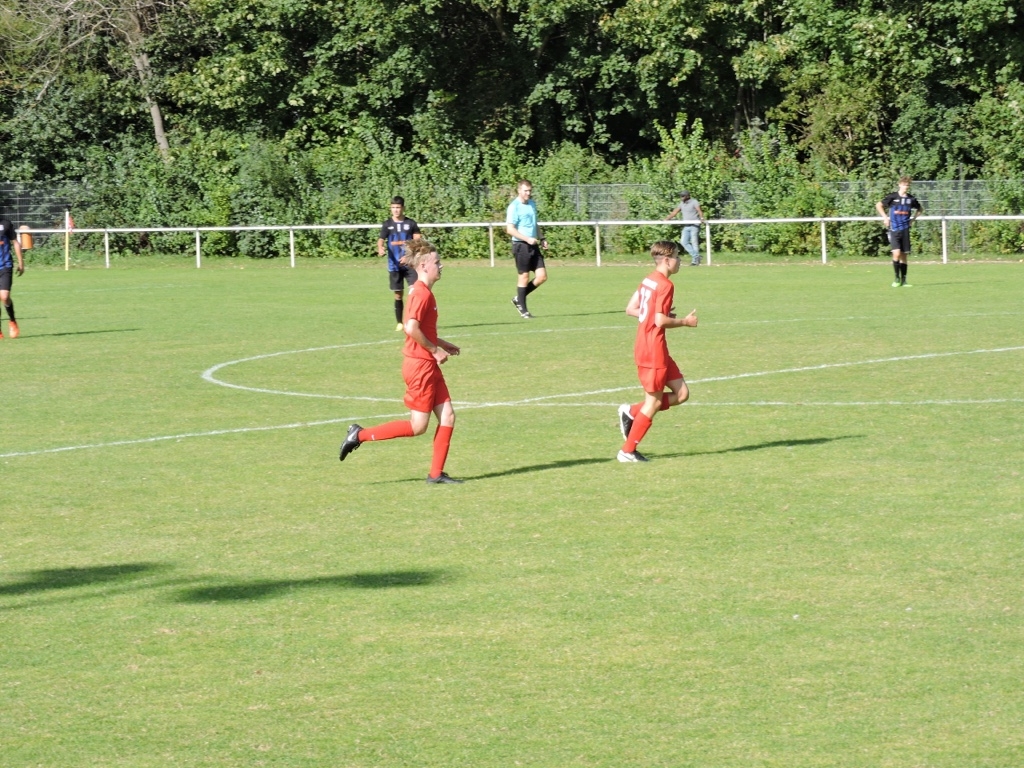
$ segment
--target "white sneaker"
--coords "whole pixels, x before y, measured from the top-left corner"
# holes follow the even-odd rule
[[[617,460],[622,463],[634,463],[647,462],[650,461],[638,451],[634,450],[632,453],[628,453],[620,449],[617,455]]]

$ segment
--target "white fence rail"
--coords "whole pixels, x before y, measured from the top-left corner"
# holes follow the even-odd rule
[[[93,229],[84,228],[32,229],[29,234],[63,235],[65,243],[65,269],[70,269],[70,239],[72,235],[102,234],[104,239],[105,265],[110,268],[110,235],[115,234],[149,233],[164,234],[194,233],[196,268],[202,265],[202,233],[269,231],[288,232],[290,264],[293,269],[296,265],[295,232],[324,231],[379,230],[380,224],[338,224],[334,225],[280,225],[201,227],[144,227]],[[824,265],[828,262],[826,227],[828,223],[869,222],[882,223],[878,216],[855,217],[823,217],[760,219],[717,219],[705,221],[703,225],[706,264],[710,266],[712,262],[711,226],[771,224],[820,224],[821,260]],[[683,226],[680,221],[648,220],[603,220],[599,221],[560,221],[540,222],[541,227],[593,227],[595,238],[595,259],[597,267],[602,264],[601,228],[615,226]],[[942,263],[948,263],[948,222],[985,221],[1024,221],[1024,215],[950,215],[946,216],[919,216],[918,221],[941,221]],[[505,224],[501,222],[420,223],[421,230],[437,229],[482,228],[488,230],[491,267],[495,265],[495,232],[496,228],[504,238]]]

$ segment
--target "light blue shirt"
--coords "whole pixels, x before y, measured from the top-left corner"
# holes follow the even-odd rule
[[[536,239],[538,234],[538,225],[536,205],[532,199],[523,204],[518,196],[507,207],[506,224],[510,224],[524,236]],[[513,237],[513,242],[521,239]]]

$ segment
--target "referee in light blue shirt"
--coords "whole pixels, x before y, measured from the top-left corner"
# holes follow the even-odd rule
[[[511,300],[523,319],[529,319],[533,317],[527,308],[527,296],[547,280],[547,275],[541,247],[547,248],[547,242],[542,236],[538,223],[536,205],[532,199],[532,183],[524,179],[517,184],[517,197],[508,205],[506,219],[506,231],[512,238],[512,251],[518,275],[517,295]],[[534,279],[530,279],[530,272],[534,272]]]

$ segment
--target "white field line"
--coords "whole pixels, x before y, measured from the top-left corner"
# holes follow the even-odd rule
[[[333,419],[256,427],[247,427],[184,433],[180,434],[24,451],[0,453],[0,459],[66,452],[80,450],[171,441],[201,437],[324,426],[367,419],[399,418],[404,412],[351,416]],[[791,373],[795,373],[845,367],[957,356],[1018,351],[1024,350],[1024,346],[954,352],[934,353],[800,367],[691,380],[691,384]],[[810,402],[782,402],[760,401],[733,403],[688,403],[688,407],[698,406],[733,407],[756,406],[792,406],[851,407],[905,405],[953,405],[992,404],[1024,402],[1020,399],[898,401]],[[563,398],[581,398],[638,389],[636,385],[631,386],[543,396],[517,400],[479,403],[452,401],[463,410],[527,405],[551,407],[614,407],[615,403],[580,402],[574,403],[552,403],[544,401]],[[281,355],[393,342],[389,341],[330,346],[261,355],[214,366],[203,374],[204,379],[213,383],[222,383],[207,376],[228,365],[246,360],[264,359]],[[240,389],[250,389],[234,385],[221,384]],[[349,399],[371,400],[376,398],[353,398]]]
[[[403,399],[307,393],[252,387],[230,383],[216,377],[216,373],[228,367],[243,363],[283,356],[331,350],[400,343],[405,337],[386,340],[333,345],[263,354],[217,364],[202,373],[201,378],[210,383],[228,388],[259,393],[309,398],[402,403]],[[499,336],[554,333],[556,329],[531,329],[513,332],[504,331],[459,335],[446,335],[449,339],[466,338],[481,336]],[[559,329],[558,333],[581,331],[616,330],[629,326],[603,326],[597,327],[570,329]]]

